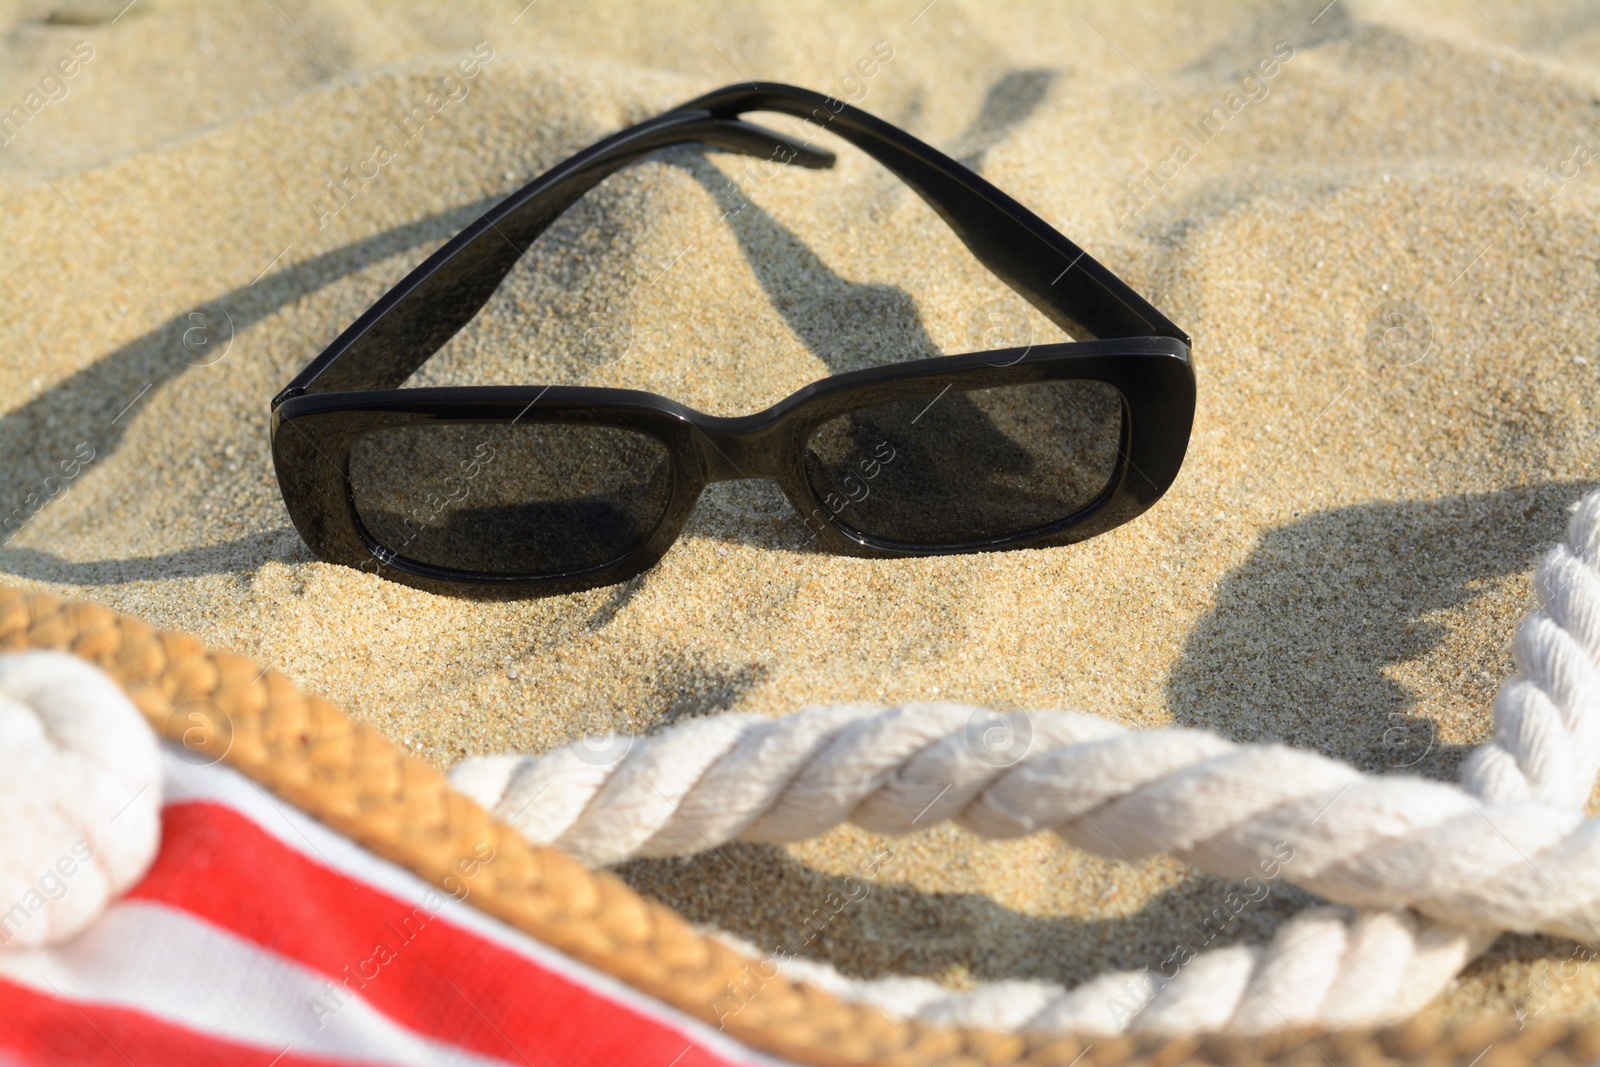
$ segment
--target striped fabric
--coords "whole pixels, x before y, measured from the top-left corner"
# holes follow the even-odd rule
[[[451,896],[361,849],[225,767],[193,767],[170,748],[164,755],[163,839],[156,862],[142,882],[78,938],[49,950],[0,952],[0,1065],[143,1067],[321,1065],[636,1065],[659,1067],[777,1063],[470,908],[471,872]]]

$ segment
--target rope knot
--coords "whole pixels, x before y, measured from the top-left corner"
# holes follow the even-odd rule
[[[0,948],[31,948],[65,940],[100,915],[109,899],[132,885],[149,867],[160,841],[161,758],[153,732],[119,687],[94,666],[73,655],[54,651],[0,655],[0,796],[0,826],[5,827],[6,847],[0,851]]]

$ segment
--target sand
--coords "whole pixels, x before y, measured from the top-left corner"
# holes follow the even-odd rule
[[[1082,708],[1138,726],[1201,725],[1240,740],[1279,740],[1380,769],[1451,778],[1464,751],[1485,737],[1533,563],[1595,478],[1600,188],[1600,15],[1581,5],[1490,2],[1185,5],[897,3],[533,3],[139,3],[8,4],[0,46],[0,109],[42,101],[0,149],[0,504],[28,520],[0,553],[0,580],[99,601],[272,663],[442,767],[469,753],[548,749],[600,728],[639,731],[725,709],[780,714],[814,702],[944,699],[1011,709]],[[434,596],[314,560],[289,523],[272,473],[267,398],[376,297],[489,202],[601,135],[708,89],[749,77],[837,91],[972,164],[1136,285],[1193,335],[1201,392],[1183,474],[1159,506],[1129,526],[1071,549],[904,561],[862,561],[813,552],[771,485],[714,486],[661,565],[627,584],[566,597],[496,604]],[[962,349],[995,307],[1038,341],[1058,336],[976,265],[925,205],[851,149],[833,171],[750,172],[744,159],[682,148],[612,177],[553,228],[476,323],[417,376],[428,383],[588,382],[649,388],[716,414],[754,411],[828,372]],[[847,910],[809,950],[852,974],[923,973],[954,985],[1015,976],[1077,982],[1105,968],[1155,965],[1219,903],[1228,886],[1163,858],[1132,866],[1083,856],[1046,837],[988,844],[946,826],[902,840],[867,899]],[[848,828],[795,848],[740,846],[694,860],[628,864],[624,877],[693,917],[772,946],[873,850],[875,838]],[[1549,999],[1533,983],[1572,949],[1555,939],[1506,937],[1445,998],[1449,1012],[1595,1013],[1600,968],[1590,966]],[[346,205],[326,192],[482,42],[494,56]],[[1260,938],[1308,899],[1278,886],[1217,941]],[[1408,350],[1373,343],[1368,326],[1399,310],[1420,325]],[[600,367],[584,333],[599,323],[623,356]],[[1208,140],[1193,130],[1232,91],[1238,105]],[[869,79],[846,80],[880,40],[893,52]],[[751,206],[725,219],[732,181]]]

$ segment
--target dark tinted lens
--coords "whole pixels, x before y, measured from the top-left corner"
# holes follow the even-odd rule
[[[396,556],[434,566],[505,575],[549,575],[611,563],[646,541],[666,511],[672,483],[670,456],[662,442],[642,433],[603,426],[530,423],[513,425],[416,425],[382,429],[355,440],[350,451],[349,476],[356,511],[371,536]]]
[[[870,538],[926,546],[956,544],[1018,534],[1063,520],[1095,500],[1116,470],[1123,413],[1120,394],[1107,383],[1076,380],[1033,383],[895,402],[836,417],[818,426],[808,444],[806,462],[809,479],[825,513]]]

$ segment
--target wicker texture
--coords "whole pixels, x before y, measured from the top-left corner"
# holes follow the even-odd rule
[[[489,846],[494,855],[471,880],[468,898],[478,909],[713,1026],[730,985],[747,984],[750,961],[698,934],[671,909],[641,897],[613,875],[590,871],[556,850],[535,846],[458,792],[430,765],[397,749],[378,731],[243,657],[207,649],[191,636],[165,632],[101,606],[0,587],[0,650],[53,649],[71,651],[98,665],[122,684],[158,733],[202,758],[220,760],[373,852],[448,890]],[[1085,1043],[1069,1038],[1016,1036],[890,1020],[874,1009],[780,977],[763,982],[743,1008],[724,1019],[725,1030],[750,1046],[804,1063],[947,1067],[1015,1064],[1106,1067],[1128,1064],[1476,1064],[1480,1067],[1593,1062],[1600,1058],[1600,1025],[1535,1020],[1520,1032],[1511,1016],[1450,1024],[1430,1015],[1378,1033],[1305,1034],[1292,1030],[1265,1038],[1117,1039]]]

